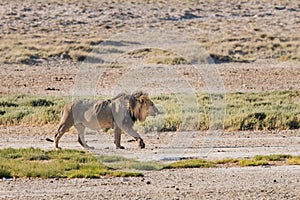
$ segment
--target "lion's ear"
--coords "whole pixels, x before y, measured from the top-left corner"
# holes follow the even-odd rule
[[[139,97],[138,100],[139,102],[143,104],[146,103],[146,102],[149,98],[147,96],[143,95]]]

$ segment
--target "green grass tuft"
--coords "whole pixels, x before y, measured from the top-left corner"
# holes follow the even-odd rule
[[[164,169],[177,168],[208,168],[215,167],[215,164],[213,162],[200,159],[186,159],[188,160],[183,160],[172,163],[164,167]]]
[[[10,170],[6,167],[5,167],[0,164],[0,178],[4,178],[2,177],[8,178],[12,177],[11,174]]]
[[[213,163],[218,164],[223,164],[234,163],[238,163],[239,161],[239,159],[235,158],[225,158],[227,159],[217,160]]]
[[[241,159],[243,160],[239,160],[238,164],[240,164],[238,165],[242,167],[251,166],[260,166],[269,165],[268,161],[263,161],[265,160],[261,161],[257,161],[252,159],[247,160],[249,159]]]
[[[257,161],[283,161],[292,157],[291,155],[283,154],[274,154],[272,155],[265,155],[267,156],[261,155],[256,155],[253,159]]]
[[[97,159],[102,162],[104,162],[109,168],[114,169],[127,169],[142,170],[146,171],[157,170],[162,170],[165,165],[161,163],[157,162],[140,162],[134,159],[125,158],[120,156],[112,156],[109,155],[105,156],[97,156]]]
[[[102,162],[110,163],[119,162],[126,161],[130,161],[133,159],[129,159],[119,156],[113,156],[115,155],[110,156],[100,155],[102,156],[97,156],[97,159]]]
[[[106,166],[93,155],[82,151],[73,150],[51,151],[46,151],[34,148],[18,149],[8,148],[0,150],[0,178],[5,177],[24,177],[57,178],[98,178],[102,176],[142,176],[142,174],[138,172],[128,172],[112,170],[112,169]]]
[[[52,101],[44,99],[32,99],[34,100],[30,100],[28,103],[29,106],[36,107],[40,106],[43,107],[43,106],[46,107],[53,106],[54,104]]]
[[[290,157],[288,160],[288,164],[295,165],[300,165],[300,156],[292,156],[294,157]]]

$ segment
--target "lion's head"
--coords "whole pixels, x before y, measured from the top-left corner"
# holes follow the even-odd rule
[[[154,104],[150,99],[147,93],[139,92],[132,94],[129,100],[129,108],[131,112],[131,116],[133,120],[134,121],[138,120],[137,119],[142,122],[146,120],[147,116],[155,116],[158,114],[158,110]]]

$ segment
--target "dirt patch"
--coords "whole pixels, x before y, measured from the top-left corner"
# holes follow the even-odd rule
[[[80,69],[82,69],[82,64],[65,61],[61,62],[55,62],[53,61],[34,66],[11,64],[2,64],[0,75],[1,80],[0,87],[0,94],[25,94],[59,96],[59,95],[68,96],[72,96],[74,91],[74,82],[77,81],[76,76]],[[224,92],[257,92],[277,90],[300,90],[300,64],[293,62],[284,62],[262,61],[253,63],[245,64],[234,63],[213,65],[217,70],[224,87]],[[179,84],[181,80],[186,80],[192,88],[199,92],[207,92],[207,83],[204,82],[202,76],[205,76],[201,70],[198,70],[192,66],[181,66],[178,73],[173,77],[165,78],[171,71],[172,74],[179,69],[172,70],[155,65],[148,65],[144,68],[142,64],[139,69],[148,74],[148,78],[156,76],[158,81],[162,84],[170,85],[170,80],[174,84]],[[102,75],[95,87],[97,95],[113,95],[113,91],[117,86],[118,82],[127,78],[124,77],[130,68],[125,67],[123,68],[105,68],[105,72],[98,74]],[[153,94],[160,93],[151,85],[143,89]],[[136,80],[138,84],[144,81],[140,73],[140,79]],[[148,70],[149,66],[155,69],[160,69],[160,71],[152,70]]]
[[[223,168],[211,169],[194,169],[166,170],[159,172],[144,172],[145,176],[140,178],[112,178],[90,179],[49,179],[45,180],[41,179],[28,179],[6,180],[0,182],[0,194],[1,198],[10,199],[22,198],[23,199],[34,199],[49,198],[62,199],[66,198],[79,199],[85,199],[89,198],[98,199],[191,199],[199,198],[208,199],[250,199],[248,198],[261,199],[275,198],[278,199],[298,199],[300,195],[299,186],[300,167],[296,166],[281,166],[279,167],[266,167]]]

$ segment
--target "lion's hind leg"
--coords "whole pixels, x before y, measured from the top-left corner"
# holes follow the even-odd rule
[[[60,139],[63,135],[66,132],[74,125],[74,121],[73,116],[71,110],[71,108],[72,104],[67,104],[62,110],[61,115],[61,119],[57,132],[54,137],[54,148],[57,149],[61,149],[58,145]]]
[[[69,130],[70,126],[66,125],[68,124],[63,123],[61,124],[60,124],[56,134],[55,133],[54,142],[54,148],[57,149],[61,149],[58,145],[59,141],[63,135],[63,134]]]
[[[85,131],[85,126],[84,126],[81,124],[76,124],[75,127],[78,132],[78,141],[82,147],[83,146],[84,148],[93,149],[94,149],[94,147],[88,146],[86,142],[84,137]]]

